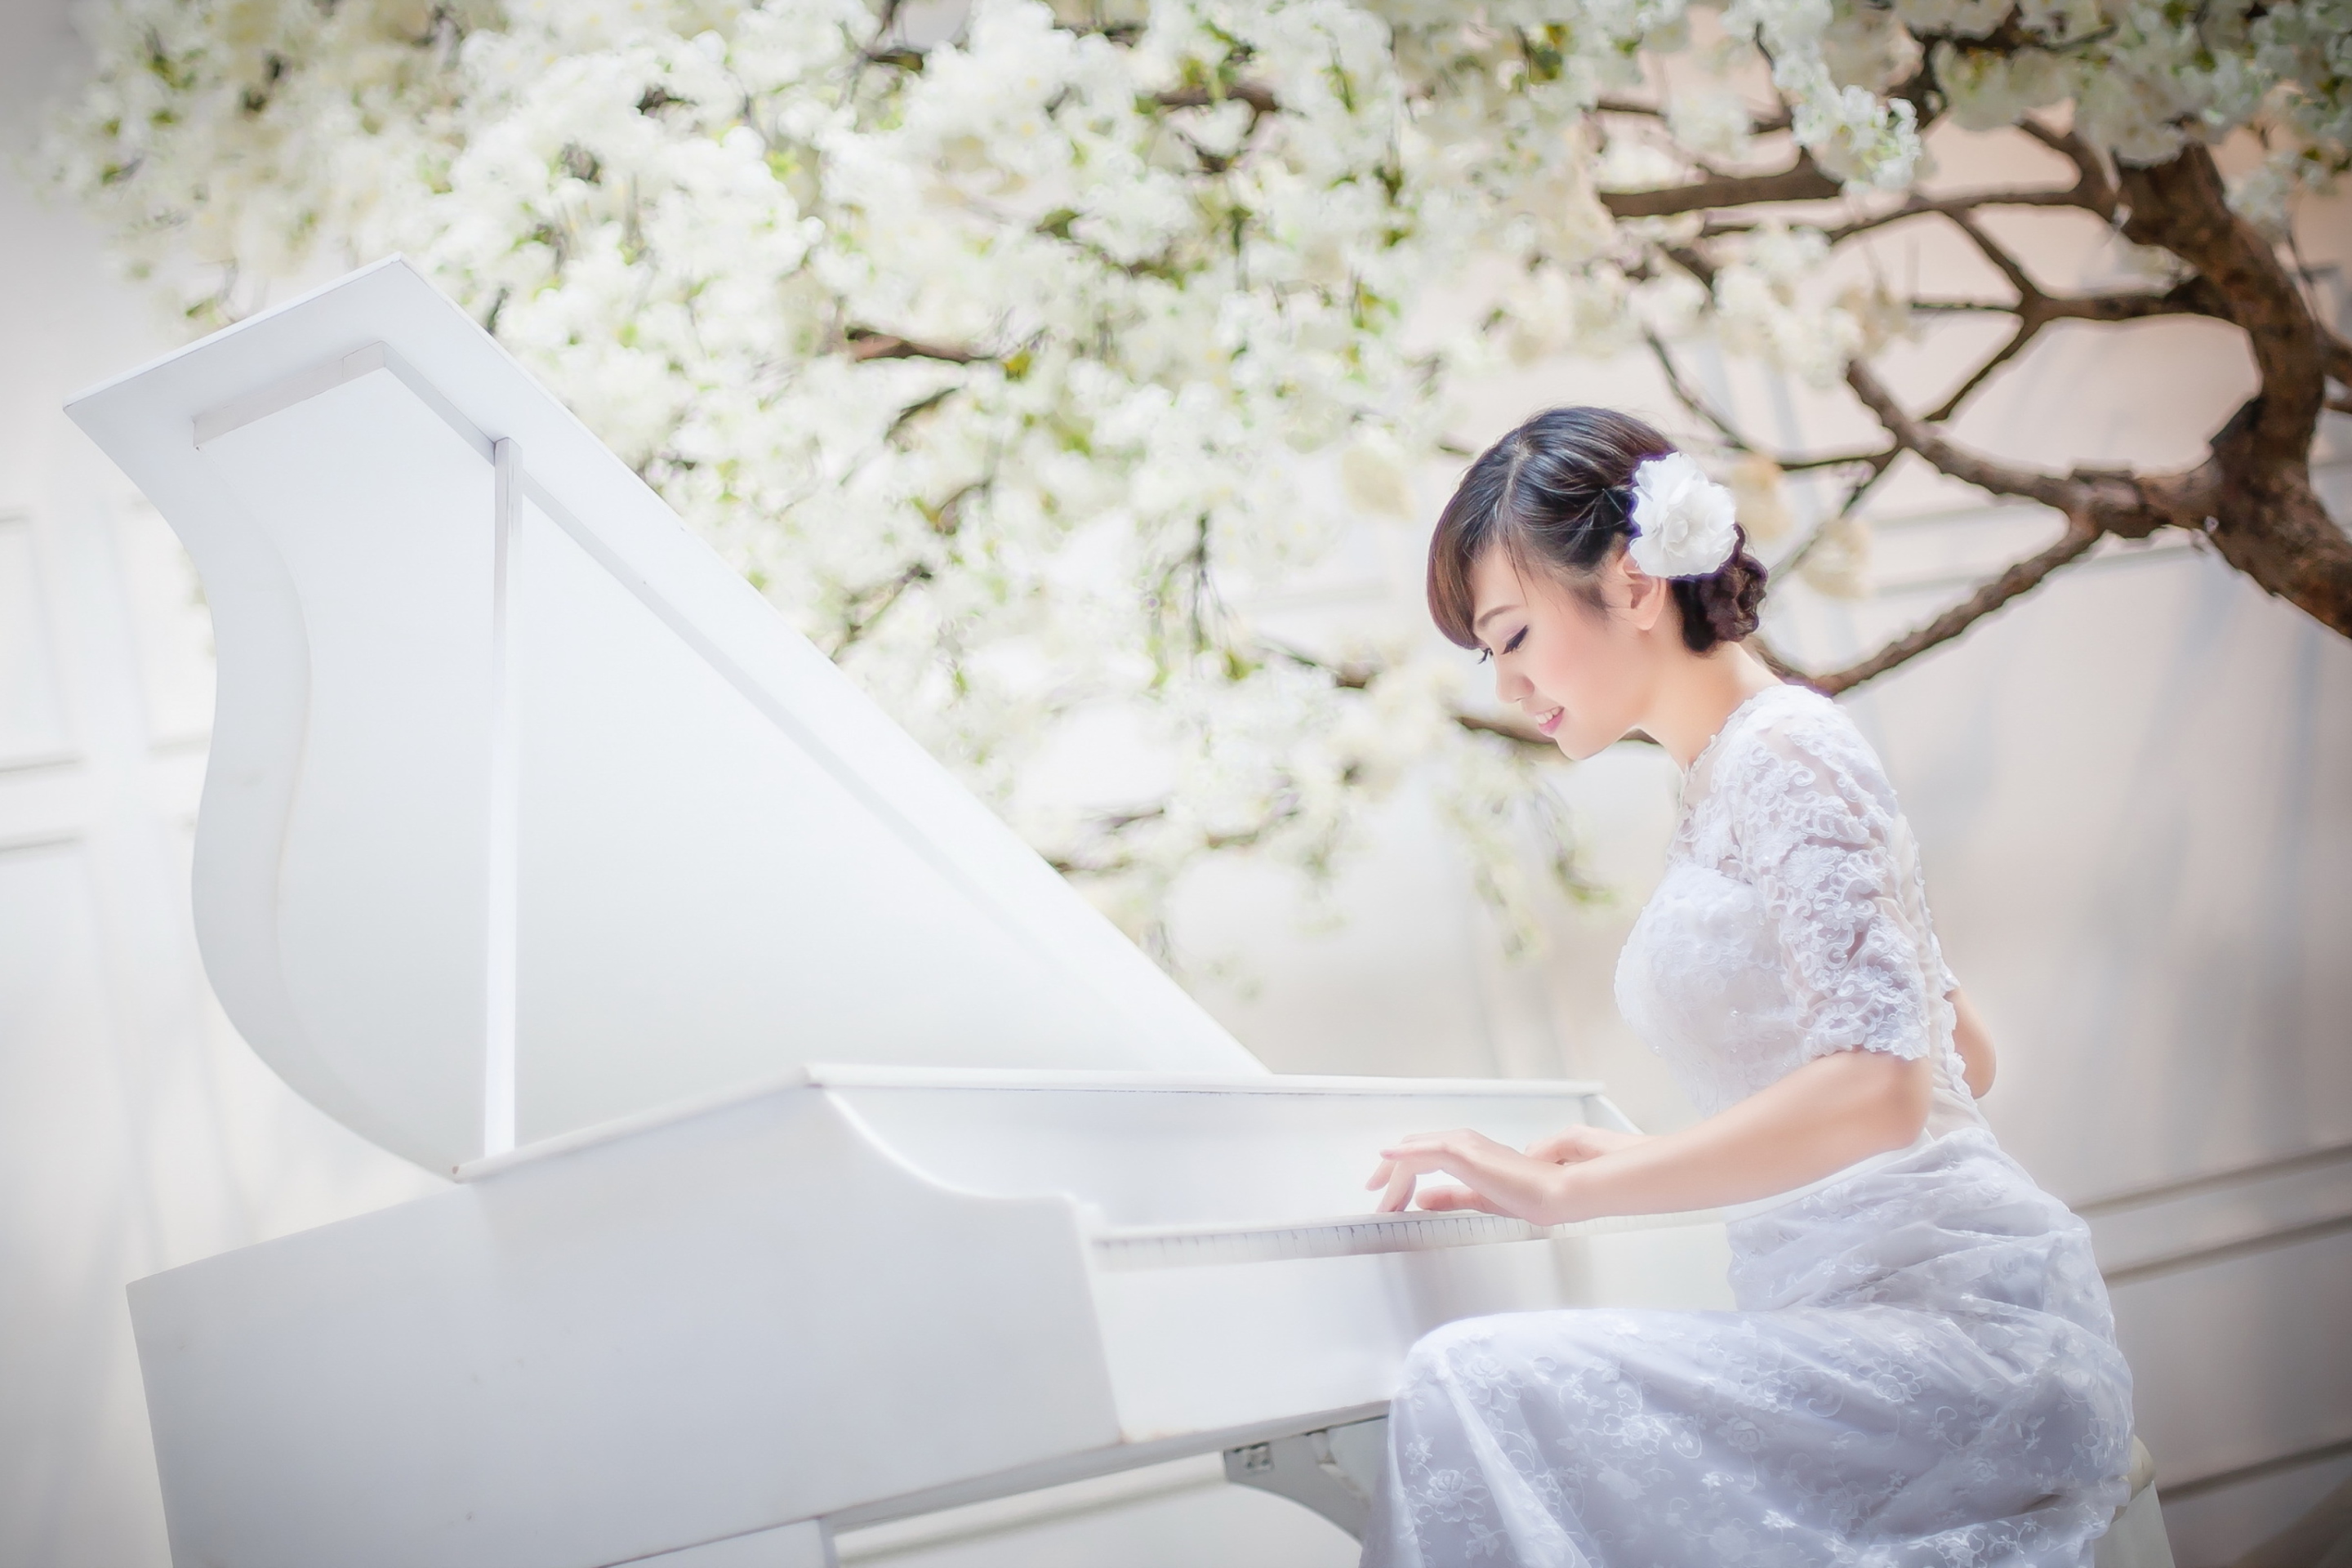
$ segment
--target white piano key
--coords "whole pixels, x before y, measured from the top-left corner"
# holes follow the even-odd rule
[[[1097,1268],[1116,1271],[1429,1251],[1590,1235],[1721,1223],[1721,1211],[1705,1210],[1635,1216],[1607,1216],[1546,1226],[1510,1217],[1479,1213],[1414,1214],[1340,1217],[1304,1224],[1139,1226],[1107,1228],[1091,1238]]]

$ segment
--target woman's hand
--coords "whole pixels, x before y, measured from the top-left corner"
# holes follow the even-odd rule
[[[1644,1142],[1649,1135],[1588,1125],[1576,1125],[1530,1142],[1526,1152],[1534,1159],[1556,1164],[1574,1164]]]
[[[1420,1208],[1434,1212],[1470,1209],[1516,1217],[1538,1224],[1555,1224],[1567,1217],[1570,1183],[1565,1168],[1639,1139],[1639,1135],[1587,1128],[1577,1128],[1540,1140],[1524,1153],[1468,1129],[1413,1135],[1382,1150],[1381,1162],[1365,1186],[1384,1189],[1376,1212],[1401,1213],[1413,1202],[1418,1178],[1439,1173],[1454,1178],[1462,1186],[1435,1188],[1420,1194]]]
[[[1419,1205],[1425,1210],[1475,1209],[1549,1226],[1595,1217],[1701,1210],[1782,1194],[1875,1153],[1905,1147],[1922,1131],[1931,1101],[1933,1061],[1859,1048],[1818,1057],[1723,1110],[1673,1133],[1649,1136],[1572,1127],[1520,1152],[1469,1130],[1415,1135],[1387,1148],[1367,1187],[1383,1188],[1379,1212],[1398,1213],[1412,1204],[1419,1177],[1443,1173],[1463,1184],[1423,1193]]]

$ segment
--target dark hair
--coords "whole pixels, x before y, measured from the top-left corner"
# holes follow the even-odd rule
[[[1433,617],[1444,635],[1459,647],[1476,647],[1470,577],[1474,563],[1490,548],[1502,548],[1516,564],[1544,566],[1597,607],[1601,602],[1591,579],[1622,542],[1633,537],[1632,479],[1639,463],[1676,450],[1657,430],[1640,419],[1609,409],[1572,405],[1534,416],[1486,451],[1472,465],[1441,515],[1430,549],[1426,595]],[[1720,568],[1706,576],[1668,579],[1687,647],[1699,654],[1755,631],[1767,583],[1767,568],[1748,550],[1745,531],[1735,526],[1735,548]]]

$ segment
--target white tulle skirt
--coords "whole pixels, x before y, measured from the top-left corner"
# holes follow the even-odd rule
[[[1735,1311],[1575,1310],[1471,1319],[1436,1331],[1415,1346],[1391,1411],[1389,1468],[1362,1557],[1369,1568],[1493,1564],[1549,1568],[1817,1568],[1842,1563],[1907,1568],[2076,1568],[2126,1496],[2131,1385],[2084,1222],[2036,1186],[1985,1131],[1970,1127],[1730,1226]]]

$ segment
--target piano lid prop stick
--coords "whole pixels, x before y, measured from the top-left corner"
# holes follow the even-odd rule
[[[483,1066],[483,1147],[486,1156],[512,1151],[517,1142],[517,918],[519,778],[511,615],[514,598],[515,544],[523,479],[519,443],[501,437],[493,444],[493,571],[490,648],[490,703],[488,824],[487,936]]]

